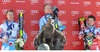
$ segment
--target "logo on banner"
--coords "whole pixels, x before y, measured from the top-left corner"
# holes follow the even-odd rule
[[[20,13],[25,13],[25,10],[21,10],[19,9],[17,10],[16,11],[17,15]]]
[[[97,11],[96,14],[98,16],[100,16],[100,11]]]
[[[87,16],[92,14],[92,12],[90,11],[84,11],[84,15]]]
[[[38,33],[38,31],[31,31],[30,34],[31,32],[31,36],[37,35]]]
[[[57,2],[60,7],[62,4],[66,4],[66,1],[64,0],[58,0]]]
[[[44,0],[44,3],[49,3],[50,4],[54,2],[51,0]]]
[[[25,0],[16,0],[16,2],[21,3],[25,3]]]
[[[79,5],[81,3],[77,2],[70,2],[70,4],[75,5]]]
[[[34,15],[39,13],[39,10],[30,10],[31,15]]]
[[[36,24],[39,24],[39,21],[37,20],[31,20],[30,22],[32,27],[33,26]]]
[[[66,14],[66,11],[62,10],[59,11],[59,16],[63,16],[61,15]]]
[[[91,3],[90,1],[85,1],[83,2],[84,6],[88,6],[92,4]]]
[[[72,31],[72,35],[78,35],[79,33],[79,31]]]
[[[72,26],[74,26],[78,24],[78,21],[72,21],[71,24],[72,22]]]
[[[75,48],[76,47],[82,43],[79,41],[73,41],[72,44]]]
[[[97,7],[100,7],[100,2],[97,2],[95,3]]]
[[[66,39],[67,31],[63,31],[63,33]],[[67,41],[66,41],[66,44],[65,45],[67,45]],[[67,40],[67,39],[66,40]]]
[[[2,24],[3,23],[7,20],[2,20]]]
[[[4,4],[9,3],[12,1],[10,0],[2,0],[3,5]]]
[[[34,47],[34,37],[33,40],[31,43],[31,47]]]
[[[3,9],[2,12],[3,15],[6,15],[6,12],[10,9]]]
[[[30,0],[31,5],[33,5],[40,2],[38,1],[40,0]]]
[[[67,22],[65,21],[59,21],[63,24],[67,24]]]
[[[100,21],[97,21],[97,26],[100,26]]]
[[[79,14],[79,11],[71,11],[71,15],[74,16]]]

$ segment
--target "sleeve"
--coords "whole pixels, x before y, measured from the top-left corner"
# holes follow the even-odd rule
[[[2,38],[2,29],[0,24],[0,38]]]
[[[99,33],[100,32],[100,28],[98,28]]]
[[[100,35],[100,28],[98,28],[98,35]]]
[[[0,38],[3,38],[4,37],[4,33],[5,33],[3,29],[3,24],[1,24],[0,27]]]
[[[28,37],[24,30],[23,31],[23,39],[26,43],[26,41]]]
[[[63,30],[67,27],[63,25],[62,24],[62,23],[57,19],[58,24],[60,32],[61,31]]]
[[[42,17],[39,22],[39,26],[40,30],[38,31],[41,31],[43,26],[44,26],[43,17]]]

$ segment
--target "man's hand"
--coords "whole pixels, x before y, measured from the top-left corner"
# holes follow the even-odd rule
[[[90,32],[86,35],[91,36],[93,36],[93,34],[94,33]]]
[[[24,45],[25,44],[23,39],[22,38],[18,38],[15,42],[17,45],[18,43],[20,47],[23,47]]]
[[[93,36],[93,34],[94,33],[91,32],[87,33],[87,37]]]
[[[4,35],[4,37],[2,39],[3,42],[8,42],[8,38],[7,35]]]
[[[82,30],[83,29],[85,28],[84,23],[81,24],[81,25]]]

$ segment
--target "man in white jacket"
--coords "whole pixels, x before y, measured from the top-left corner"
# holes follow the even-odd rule
[[[87,34],[86,37],[89,36],[95,36],[100,34],[99,32],[100,32],[99,28],[96,28],[95,23],[96,19],[95,16],[92,15],[88,16],[88,17],[86,29],[85,27],[84,29],[80,31],[79,36],[84,35],[85,32]],[[84,27],[84,26],[83,25],[83,27]],[[83,30],[84,30],[84,31],[83,32]]]
[[[19,24],[16,22],[14,22],[14,14],[13,10],[8,10],[6,13],[7,20],[2,24],[1,23],[0,28],[2,29],[2,33],[1,31],[0,34],[2,34],[1,38],[2,36],[2,42],[3,40],[2,44],[2,48],[0,49],[5,50],[16,50],[15,43],[16,39],[17,41],[17,36],[19,33]],[[25,32],[23,32],[23,37],[22,38],[24,42],[26,42],[27,36]],[[23,47],[23,46],[22,45],[22,47]]]
[[[99,37],[100,37],[100,32],[99,28],[96,28],[95,23],[96,19],[95,16],[91,15],[89,16],[88,17],[87,23],[86,27],[79,32],[79,39],[83,38],[84,42],[84,46],[87,47],[87,41],[88,43],[87,38],[92,37],[93,39]],[[84,27],[84,26],[85,25],[81,26]],[[88,47],[87,49],[89,49]],[[98,37],[98,35],[99,35],[99,36]],[[92,40],[92,39],[91,38],[91,40]],[[85,49],[86,49],[86,48],[85,47]]]

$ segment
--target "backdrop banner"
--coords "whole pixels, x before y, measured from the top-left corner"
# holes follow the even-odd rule
[[[6,21],[6,11],[10,9],[14,10],[14,12],[15,18],[14,16],[15,21],[18,21],[18,15],[20,12],[24,13],[24,29],[28,36],[27,42],[26,43],[24,47],[25,50],[35,50],[33,42],[34,38],[37,34],[39,30],[39,19],[44,15],[43,6],[46,3],[51,3],[52,6],[57,6],[59,9],[59,17],[58,17],[62,23],[63,24],[67,27],[63,32],[66,37],[66,41],[67,41],[64,47],[64,50],[83,50],[84,46],[83,45],[83,41],[78,39],[79,28],[78,25],[78,18],[82,16],[86,18],[89,16],[87,15],[91,15],[91,14],[95,16],[96,18],[96,23],[95,23],[97,27],[100,27],[100,0],[0,0],[0,24],[4,22],[5,19]],[[0,47],[1,49],[1,45]]]

